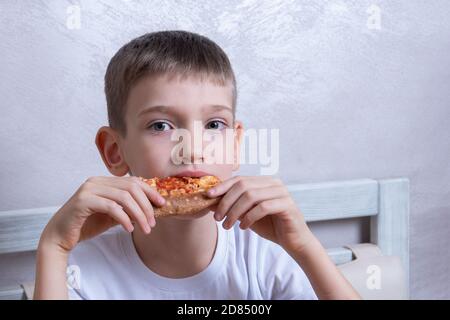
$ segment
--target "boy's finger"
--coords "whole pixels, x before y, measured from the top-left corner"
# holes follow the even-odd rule
[[[225,214],[227,218],[224,222],[224,226],[233,226],[236,221],[244,214],[260,202],[273,199],[282,198],[288,196],[288,193],[285,187],[281,186],[279,187],[273,187],[252,189],[244,192]]]
[[[220,220],[225,216],[232,206],[239,198],[243,193],[252,189],[256,189],[260,188],[269,187],[270,186],[270,182],[266,180],[262,179],[239,179],[234,183],[230,189],[226,191],[226,193],[220,201],[218,205],[216,213]]]
[[[142,181],[138,180],[137,182],[142,188],[144,192],[149,199],[152,203],[158,206],[162,206],[165,204],[165,200],[163,196],[156,191],[156,188],[152,187],[146,183]]]
[[[220,196],[227,192],[236,182],[243,178],[242,176],[235,176],[218,184],[218,185],[208,190],[207,195],[207,196],[214,197]]]
[[[239,183],[251,183],[251,185],[262,187],[273,185],[274,183],[273,179],[270,177],[246,176],[236,176],[224,181],[216,186],[208,190],[207,195],[211,197],[216,197],[220,196],[224,194],[236,184]]]
[[[124,212],[122,207],[112,200],[108,199],[95,195],[86,201],[88,201],[87,206],[94,212],[108,215],[112,218],[118,223],[122,225],[126,231],[131,232],[135,229],[131,221],[129,216]]]
[[[112,200],[118,203],[124,210],[134,221],[138,222],[144,232],[149,234],[151,229],[149,223],[145,214],[139,206],[135,200],[128,191],[123,190],[116,187],[111,187],[103,185],[98,185],[95,190],[95,194],[102,197]]]
[[[246,214],[241,221],[240,226],[241,229],[245,229],[250,227],[256,222],[260,220],[264,217],[268,215],[275,214],[283,211],[286,209],[285,202],[286,204],[285,198],[276,198],[278,199],[273,199],[261,202]]]
[[[155,220],[153,207],[146,194],[145,191],[141,185],[137,184],[137,188],[134,183],[130,183],[127,190],[132,196],[146,215],[148,222],[151,227],[154,227],[156,223],[156,220]]]
[[[154,216],[154,212],[152,204],[159,206],[163,205],[165,203],[165,199],[156,191],[156,189],[151,187],[146,183],[142,181],[136,177],[97,177],[101,180],[102,184],[128,191],[135,197],[143,212],[147,215],[147,219],[151,227],[155,227],[156,221]],[[142,197],[142,192],[144,193],[144,197]]]
[[[142,181],[137,177],[131,176],[133,177],[96,177],[104,184],[108,185],[112,187],[119,187],[122,189],[126,189],[128,190],[130,182],[135,183],[141,187],[151,202],[156,205],[161,206],[165,204],[165,199],[157,192],[155,188],[152,187],[146,183]]]

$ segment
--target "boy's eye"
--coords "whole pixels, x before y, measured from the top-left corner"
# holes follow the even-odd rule
[[[211,121],[206,124],[206,129],[220,130],[224,128],[226,125],[223,121],[215,120]]]
[[[171,125],[169,123],[161,121],[157,121],[159,122],[155,122],[148,127],[148,128],[153,130],[156,131],[166,131],[172,129]]]

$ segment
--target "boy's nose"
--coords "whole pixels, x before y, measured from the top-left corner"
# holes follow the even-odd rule
[[[191,123],[186,129],[190,131],[190,137],[191,141],[189,143],[189,152],[187,152],[183,161],[187,163],[204,163],[203,151],[204,147],[209,143],[205,139],[202,121],[196,120]]]
[[[193,146],[191,149],[189,160],[190,160],[190,163],[203,163],[203,152],[202,148],[197,148],[200,150],[195,150]]]
[[[201,163],[203,163],[203,149],[204,145],[202,145],[202,141],[200,141],[194,142],[194,138],[195,137],[191,136],[191,141],[186,146],[185,144],[185,149],[183,153],[183,160],[182,160],[184,164]]]

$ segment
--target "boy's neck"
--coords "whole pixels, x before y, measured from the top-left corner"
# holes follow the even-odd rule
[[[136,228],[132,235],[134,244],[137,252],[144,264],[154,272],[162,276],[172,278],[182,278],[192,276],[201,272],[208,266],[214,255],[217,243],[218,233],[215,221],[211,212],[198,219],[188,220],[181,220],[170,218],[165,218],[159,219],[149,235],[145,235],[140,229]]]

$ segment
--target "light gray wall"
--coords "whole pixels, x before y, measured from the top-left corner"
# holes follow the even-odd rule
[[[0,210],[29,208],[62,204],[89,175],[108,175],[93,143],[96,130],[107,122],[102,79],[109,59],[122,44],[143,33],[163,29],[183,29],[203,34],[215,40],[229,55],[237,74],[239,89],[238,117],[250,128],[280,128],[281,144],[280,176],[286,182],[311,182],[360,178],[410,177],[411,183],[411,285],[413,298],[450,298],[450,274],[449,270],[450,158],[450,3],[446,1],[251,1],[209,1],[201,5],[192,1],[115,1],[6,0],[0,2],[0,168]],[[345,239],[365,238],[353,227],[313,226],[326,244],[351,230],[358,235]],[[68,7],[72,4],[81,4],[81,29],[67,28]],[[380,29],[375,28],[371,15],[380,8]],[[241,173],[257,174],[257,168],[244,166]]]

